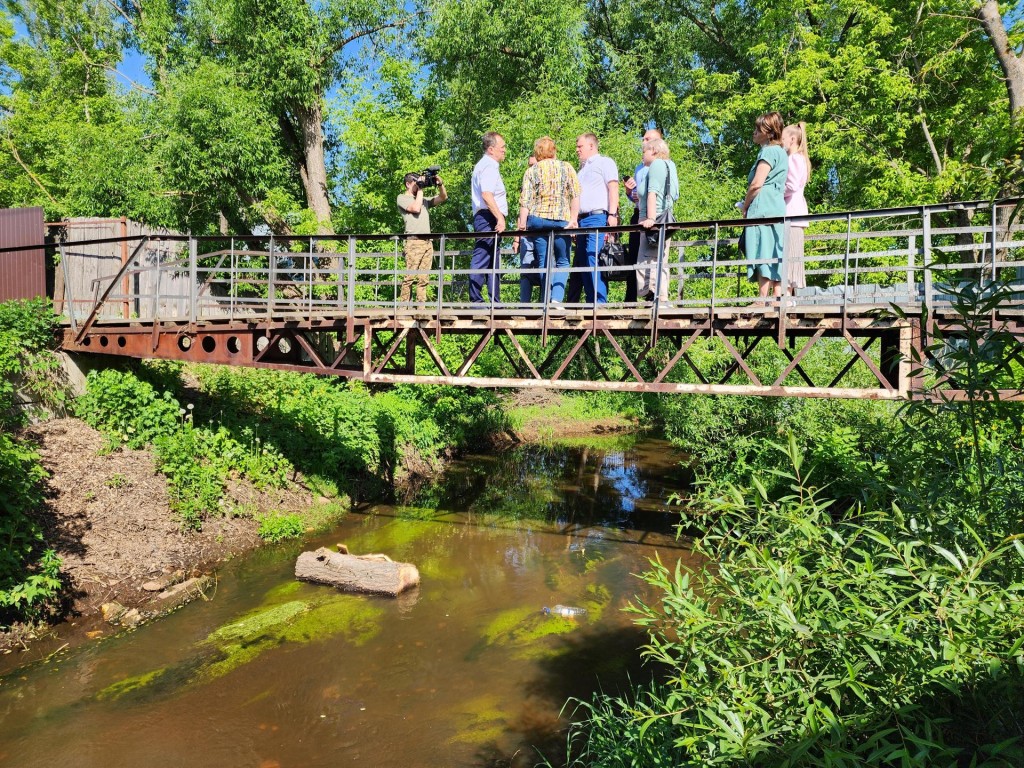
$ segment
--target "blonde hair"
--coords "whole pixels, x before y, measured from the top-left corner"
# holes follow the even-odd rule
[[[669,159],[670,155],[668,144],[663,139],[659,138],[648,141],[646,145],[653,153],[656,159]]]
[[[543,136],[535,141],[534,146],[534,154],[539,161],[556,157],[556,149],[554,141],[548,136]]]
[[[806,127],[806,123],[802,121],[798,123],[786,126],[783,131],[783,135],[789,134],[795,137],[795,146],[791,153],[800,154],[806,162],[808,174],[810,174],[811,166],[807,145]]]

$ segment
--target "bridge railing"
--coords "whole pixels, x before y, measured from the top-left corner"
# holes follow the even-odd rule
[[[603,269],[593,266],[570,266],[564,271],[585,283],[601,276],[608,284],[607,306],[587,300],[587,292],[558,306],[540,300],[542,286],[547,297],[559,271],[551,258],[545,265],[526,269],[509,245],[511,234],[444,233],[434,236],[434,257],[429,270],[407,270],[402,252],[404,235],[341,235],[317,237],[240,236],[233,238],[179,237],[135,238],[134,250],[119,270],[95,280],[92,297],[66,296],[64,306],[74,328],[107,319],[124,322],[124,307],[129,307],[130,320],[149,322],[197,322],[226,319],[336,317],[358,314],[481,312],[509,315],[546,315],[569,308],[597,313],[640,311],[648,313],[841,310],[858,311],[894,304],[940,308],[950,301],[950,287],[966,283],[985,283],[999,276],[1020,282],[1024,298],[1024,225],[1015,217],[1020,201],[976,202],[815,215],[775,222],[807,224],[803,265],[806,283],[783,301],[763,304],[746,273],[765,260],[749,259],[737,249],[742,229],[774,220],[729,220],[676,223],[656,230],[661,242],[657,288],[665,298],[637,305],[625,303],[626,281],[635,279],[635,264]],[[484,272],[472,268],[472,252],[479,238],[498,248],[499,258]],[[596,234],[624,239],[640,234],[635,226],[573,231],[573,240]],[[471,303],[469,283],[475,273],[485,285],[497,280],[497,297],[484,288],[484,303]],[[74,242],[61,246],[63,260],[74,258]],[[416,278],[427,281],[424,301],[417,298]],[[410,299],[402,300],[402,282],[411,279]],[[785,258],[779,270],[785,279],[790,266]],[[557,233],[547,233],[550,254]]]

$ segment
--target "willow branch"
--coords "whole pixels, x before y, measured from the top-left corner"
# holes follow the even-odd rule
[[[46,196],[55,206],[59,205],[57,201],[49,191],[45,187],[37,176],[31,170],[20,157],[15,145],[9,136],[4,136],[5,141],[9,147],[13,157],[34,183]]]

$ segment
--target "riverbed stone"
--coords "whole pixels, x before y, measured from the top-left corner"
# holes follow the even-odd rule
[[[114,602],[101,604],[101,610],[104,621],[111,623],[116,622],[127,610],[124,606],[116,602]]]
[[[177,570],[172,572],[163,574],[156,578],[142,584],[142,589],[148,592],[161,592],[176,584],[182,582],[185,578],[185,574],[183,570]]]
[[[214,580],[208,574],[188,579],[172,585],[153,597],[145,606],[146,610],[152,613],[160,613],[171,610],[192,600],[202,595],[213,586]]]

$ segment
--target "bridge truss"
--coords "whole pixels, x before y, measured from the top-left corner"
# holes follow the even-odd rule
[[[95,281],[93,297],[64,296],[64,350],[119,356],[181,360],[337,375],[373,384],[424,383],[484,387],[546,387],[579,390],[895,399],[919,396],[964,397],[949,374],[944,349],[971,334],[1006,334],[1024,347],[1024,227],[1013,222],[1019,202],[967,203],[810,216],[804,262],[809,288],[762,306],[743,274],[752,263],[736,251],[736,240],[746,221],[685,222],[662,229],[669,270],[669,299],[637,305],[619,301],[632,265],[612,269],[608,305],[519,302],[520,278],[551,285],[552,267],[522,270],[515,255],[506,252],[492,272],[502,280],[499,303],[470,304],[466,290],[474,234],[438,234],[436,268],[426,272],[430,301],[420,304],[397,299],[404,276],[400,235],[311,238],[240,237],[234,238],[138,237],[120,269]],[[1021,352],[1015,352],[1001,396],[1019,399],[1023,387],[1011,374],[1024,368]],[[88,243],[60,245],[64,266]],[[989,308],[984,299],[1001,284],[1002,300]],[[624,236],[629,227],[601,229]]]

